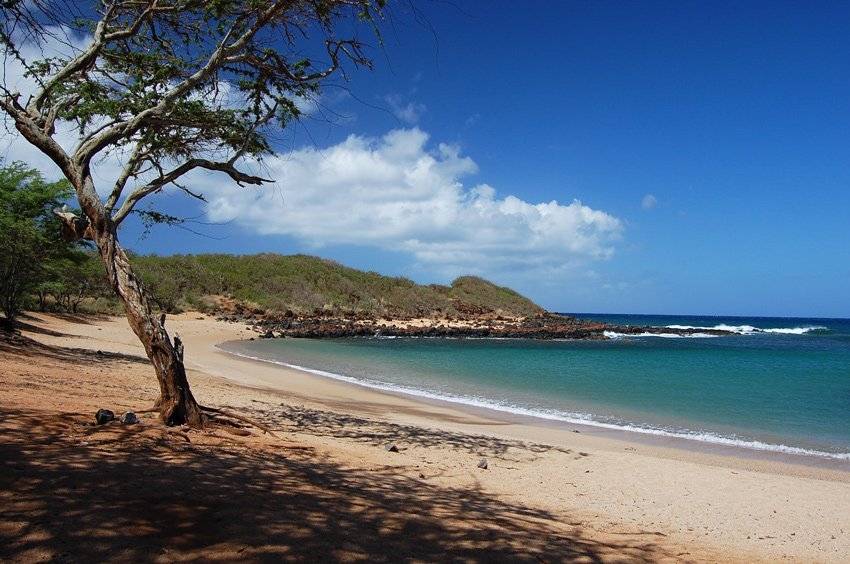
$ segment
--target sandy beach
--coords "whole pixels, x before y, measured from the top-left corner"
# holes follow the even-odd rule
[[[140,345],[123,318],[70,318],[33,314],[23,319],[25,343],[0,342],[0,561],[21,561],[102,559],[246,561],[542,561],[845,562],[850,553],[850,470],[778,457],[743,456],[727,450],[696,449],[579,427],[509,419],[484,411],[465,411],[448,404],[427,403],[234,356],[214,347],[222,341],[257,337],[243,325],[224,323],[196,313],[168,318],[167,327],[184,341],[192,391],[202,404],[245,414],[275,430],[274,437],[257,429],[216,426],[204,431],[165,428],[152,413],[140,413],[141,424],[91,426],[98,408],[141,411],[153,405],[157,384]]]

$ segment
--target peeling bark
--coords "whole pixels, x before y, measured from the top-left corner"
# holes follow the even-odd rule
[[[67,211],[67,207],[63,206],[62,211],[53,209],[52,214],[58,218],[62,223],[62,236],[66,241],[71,242],[81,239],[89,240],[93,240],[93,235],[90,228],[90,223],[87,218],[83,216],[79,216]]]

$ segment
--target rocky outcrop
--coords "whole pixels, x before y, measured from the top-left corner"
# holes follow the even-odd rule
[[[698,329],[676,329],[657,327],[618,326],[548,313],[522,318],[509,318],[493,315],[488,312],[456,318],[441,318],[413,320],[397,320],[375,319],[364,315],[337,317],[330,316],[323,312],[299,316],[289,313],[285,316],[256,319],[251,321],[253,328],[264,338],[298,337],[303,338],[399,337],[492,338],[535,339],[540,340],[565,339],[596,340],[607,339],[606,331],[621,335],[666,334],[691,335],[695,333],[719,335],[733,334],[727,331]]]

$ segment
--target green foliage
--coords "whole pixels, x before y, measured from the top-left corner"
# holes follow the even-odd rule
[[[67,181],[49,183],[44,181],[39,173],[20,162],[0,167],[0,239],[3,243],[0,247],[0,305],[5,316],[7,325],[19,313],[29,295],[41,284],[47,283],[62,270],[63,261],[71,260],[75,248],[61,239],[59,226],[51,214],[51,209],[58,207],[72,194]]]
[[[471,313],[485,313],[526,316],[543,312],[539,306],[510,289],[496,286],[480,278],[468,276],[458,278],[450,286],[417,284],[404,277],[390,277],[346,267],[330,260],[304,255],[263,254],[243,256],[218,254],[161,256],[132,255],[132,259],[153,304],[161,311],[176,313],[187,310],[215,313],[221,310],[221,298],[225,297],[247,305],[251,312],[279,315],[289,311],[299,314],[323,312],[339,315],[351,314],[403,318],[443,316],[462,317]],[[37,287],[43,308],[45,297],[53,298],[51,304],[72,313],[83,307],[87,310],[115,313],[121,311],[103,275],[103,265],[97,252],[76,253],[50,262],[42,284]]]
[[[450,287],[435,285],[421,286],[405,278],[383,276],[374,272],[366,272],[346,267],[332,261],[304,255],[283,256],[274,254],[243,256],[215,254],[198,255],[177,255],[169,257],[137,256],[134,261],[155,301],[164,310],[194,309],[208,311],[215,308],[214,301],[204,297],[226,295],[251,304],[260,311],[272,314],[287,312],[308,313],[323,310],[339,315],[350,313],[412,317],[440,315],[462,315],[469,310],[463,306],[474,306],[482,311],[519,315],[531,315],[543,310],[511,289],[498,287],[480,278],[461,277]]]
[[[100,257],[94,252],[72,247],[60,257],[48,263],[45,273],[45,281],[38,285],[39,308],[44,312],[49,305],[48,298],[52,298],[53,305],[69,313],[78,313],[81,306],[85,300],[93,296],[102,295],[108,296],[112,293],[105,278],[103,266]]]
[[[451,285],[451,296],[462,303],[489,309],[500,309],[507,312],[531,312],[530,306],[534,306],[529,300],[510,288],[499,287],[483,279],[473,276],[463,276],[454,280]],[[499,304],[494,308],[493,304]]]

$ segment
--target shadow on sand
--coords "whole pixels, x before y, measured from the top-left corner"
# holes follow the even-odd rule
[[[45,358],[75,364],[87,364],[102,363],[106,361],[123,361],[128,363],[149,364],[150,362],[146,357],[121,353],[80,348],[53,346],[43,344],[27,337],[17,335],[8,342],[0,341],[0,353],[20,357],[34,357]],[[63,334],[47,329],[43,330],[39,329],[40,333],[48,335],[63,336]],[[27,332],[37,332],[28,328]]]
[[[258,410],[249,410],[255,419],[267,422],[277,428],[320,436],[330,436],[347,439],[375,446],[384,446],[397,443],[402,448],[409,445],[430,448],[447,448],[464,450],[473,455],[488,457],[503,457],[513,448],[528,454],[539,454],[556,451],[568,454],[573,452],[569,449],[517,440],[446,431],[412,425],[404,425],[333,411],[320,410],[285,404]]]
[[[48,559],[91,561],[129,559],[140,561],[194,559],[218,561],[358,561],[381,562],[430,561],[470,561],[474,562],[651,561],[672,557],[644,538],[604,543],[587,537],[580,527],[564,522],[564,517],[493,498],[478,488],[452,488],[435,485],[397,468],[346,469],[311,452],[271,448],[253,449],[238,441],[206,446],[147,421],[135,427],[85,427],[65,416],[46,417],[6,410],[0,412],[0,560],[25,561]]]

